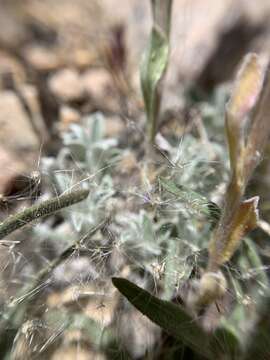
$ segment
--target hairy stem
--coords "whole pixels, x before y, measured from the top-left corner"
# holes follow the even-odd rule
[[[35,220],[52,214],[66,207],[68,207],[81,201],[87,198],[89,191],[85,189],[83,190],[78,190],[65,194],[59,196],[45,201],[41,203],[28,208],[17,214],[9,216],[5,221],[0,224],[0,239],[2,239],[11,233],[18,229]]]

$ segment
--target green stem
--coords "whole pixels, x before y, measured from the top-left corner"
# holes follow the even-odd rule
[[[59,196],[45,201],[41,203],[28,208],[17,214],[9,216],[5,221],[0,224],[0,239],[2,239],[11,233],[18,229],[35,220],[52,214],[66,207],[70,206],[79,202],[87,198],[89,191],[85,189],[83,190],[78,190],[65,194]]]

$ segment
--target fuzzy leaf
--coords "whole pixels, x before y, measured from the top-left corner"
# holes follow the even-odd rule
[[[182,307],[167,301],[161,300],[153,296],[148,292],[127,280],[120,278],[113,278],[112,281],[114,285],[138,310],[152,321],[161,327],[166,331],[185,344],[189,346],[200,354],[204,354],[207,358],[211,358],[208,346],[208,335],[197,325],[195,321]]]
[[[145,212],[144,214],[143,212],[142,228],[143,226],[143,237],[145,242],[150,244],[155,242],[155,231],[154,231],[152,223],[150,219]]]
[[[186,188],[182,186],[180,187],[172,181],[164,178],[159,178],[159,182],[164,189],[170,193],[178,197],[193,209],[197,210],[197,212],[205,215],[212,223],[214,225],[217,223],[220,217],[220,209],[217,205],[198,193]]]

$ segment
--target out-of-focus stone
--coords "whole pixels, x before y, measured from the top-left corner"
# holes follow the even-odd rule
[[[17,333],[12,347],[11,356],[12,360],[17,360],[32,359],[38,356],[40,348],[41,348],[44,342],[45,328],[40,321],[35,319],[36,320],[29,320],[25,322]]]
[[[160,329],[143,315],[137,311],[131,310],[123,313],[119,318],[119,334],[123,342],[128,350],[132,355],[133,358],[139,358],[144,356],[146,351],[152,348],[157,341],[160,335]],[[129,325],[132,323],[132,326]]]
[[[0,39],[1,45],[4,44],[11,47],[15,47],[15,48],[25,40],[27,36],[27,31],[23,23],[22,17],[16,12],[17,8],[15,1],[1,1],[0,21],[1,25]]]
[[[122,174],[126,174],[130,175],[134,170],[138,170],[138,162],[133,152],[127,152],[122,158],[120,162],[117,167],[118,171]]]
[[[75,69],[66,68],[58,71],[49,78],[49,88],[54,95],[60,100],[65,101],[73,101],[78,100],[82,98],[84,94],[84,90],[80,75]]]
[[[70,53],[69,61],[72,64],[76,67],[83,69],[90,66],[94,64],[97,59],[97,53],[88,49],[75,49],[74,51]]]
[[[41,111],[38,96],[38,92],[35,86],[29,85],[23,85],[18,89],[24,101],[27,106],[31,116],[32,121],[36,131],[37,131],[42,142],[46,142],[49,138],[49,134],[45,125],[43,117]]]
[[[119,136],[122,131],[123,131],[125,127],[123,121],[117,116],[114,116],[106,118],[106,125],[105,132],[106,136],[111,137],[115,137]]]
[[[30,65],[35,69],[42,72],[47,72],[55,70],[61,66],[63,62],[60,55],[55,51],[51,49],[35,45],[31,45],[33,46],[29,46],[24,49],[24,54],[25,58]]]
[[[22,65],[13,57],[7,53],[2,51],[0,51],[0,88],[4,89],[10,86],[9,82],[11,81],[17,85],[22,83],[25,82],[26,78],[25,72]]]
[[[62,131],[66,131],[70,125],[70,124],[74,123],[78,123],[80,120],[80,113],[75,109],[71,107],[66,105],[62,105],[60,109],[60,118],[59,129],[62,133]]]
[[[94,320],[104,327],[109,326],[112,322],[115,316],[116,308],[118,304],[119,298],[119,293],[113,289],[107,289],[102,295],[102,288],[94,290],[96,291],[89,299],[89,301],[84,311],[85,315]]]
[[[119,104],[119,91],[115,88],[111,74],[104,68],[92,68],[81,75],[81,81],[85,90],[86,95],[90,96],[91,102],[94,106],[99,108],[100,111],[118,113],[122,111]]]
[[[105,98],[106,94],[111,91],[113,87],[112,85],[112,81],[111,77],[109,73],[106,69],[102,68],[95,68],[85,72],[82,76],[81,80],[87,94],[94,98],[95,99],[100,99]]]
[[[85,349],[81,346],[75,345],[70,345],[68,346],[64,346],[57,349],[55,353],[52,355],[51,360],[60,360],[58,359],[72,360],[76,359],[77,360],[106,360],[106,358],[103,354],[89,350],[90,349]]]
[[[20,157],[17,157],[11,152],[7,149],[2,146],[0,146],[0,162],[1,166],[0,179],[0,196],[3,195],[8,192],[9,186],[12,182],[14,178],[15,178],[19,175],[27,171],[27,164],[23,161],[22,161]]]
[[[39,145],[39,140],[23,107],[19,99],[15,93],[11,91],[2,91],[0,94],[0,143],[8,149],[13,151],[18,152],[25,150],[34,150],[38,149]]]
[[[240,16],[245,16],[248,22],[259,24],[267,24],[270,13],[270,4],[269,0],[264,0],[260,1],[260,6],[255,2],[251,0],[241,0],[237,1],[229,0],[218,1],[214,0],[175,0],[173,6],[172,13],[171,46],[170,63],[168,67],[166,78],[166,85],[170,87],[188,84],[194,80],[202,70],[211,55],[215,50],[219,42],[222,33],[229,29],[233,24],[237,22]],[[121,3],[121,7],[117,6],[120,0],[101,0],[104,11],[107,15],[109,26],[115,23],[125,24],[126,30],[126,40],[129,65],[137,69],[143,52],[147,44],[152,23],[151,19],[150,2],[144,1],[132,0]],[[241,43],[236,44],[241,47]],[[231,56],[228,52],[228,58]],[[262,44],[261,49],[264,49]]]

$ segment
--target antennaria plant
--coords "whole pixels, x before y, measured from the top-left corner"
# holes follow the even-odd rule
[[[269,292],[266,292],[265,299],[261,307],[254,327],[251,331],[252,335],[248,336],[249,345],[236,335],[237,331],[233,330],[233,319],[227,319],[226,323],[221,321],[221,326],[217,327],[208,334],[208,327],[203,319],[212,305],[226,296],[228,283],[223,273],[223,265],[230,261],[246,234],[257,226],[258,216],[258,197],[244,200],[245,190],[255,168],[261,159],[266,142],[270,134],[270,115],[269,111],[270,91],[270,67],[263,69],[256,54],[248,54],[245,58],[237,76],[236,82],[229,101],[226,107],[226,133],[230,160],[231,176],[225,192],[220,210],[214,205],[217,223],[208,245],[208,264],[199,279],[193,280],[192,287],[187,296],[184,307],[160,300],[147,292],[124,279],[114,278],[113,283],[118,289],[136,308],[153,321],[182,342],[209,359],[219,358],[228,359],[250,359],[251,353],[264,360],[270,353],[270,348],[266,340],[270,327],[269,317],[264,313],[269,301]],[[161,184],[171,193],[175,194],[191,202],[194,195],[189,195],[185,188],[179,189],[174,185],[161,180]],[[212,213],[208,202],[201,197],[197,197],[199,206],[208,216]],[[200,320],[195,319],[198,314],[202,314]]]

